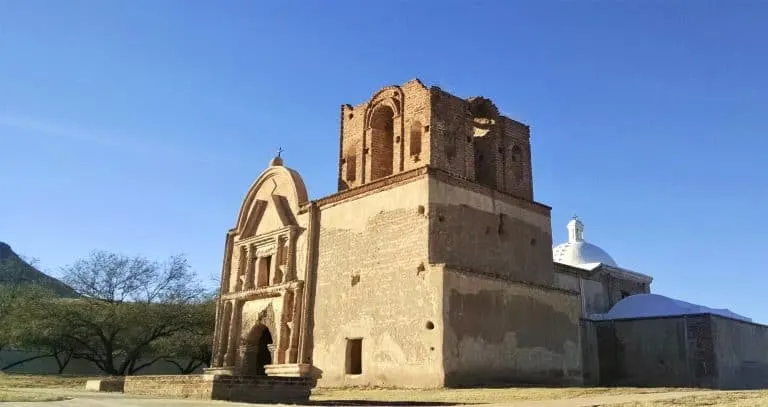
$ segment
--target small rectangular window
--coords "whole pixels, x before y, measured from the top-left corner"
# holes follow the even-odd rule
[[[356,177],[356,157],[355,155],[351,155],[346,158],[346,177],[347,181],[355,181]]]
[[[258,268],[258,276],[256,280],[257,284],[257,287],[261,287],[268,286],[271,284],[270,280],[272,256],[270,255],[259,259]]]
[[[271,285],[271,277],[272,257],[271,255],[266,257],[265,261],[266,285]]]
[[[357,375],[362,374],[362,338],[357,338],[353,339],[347,339],[346,360],[346,373],[352,375]]]

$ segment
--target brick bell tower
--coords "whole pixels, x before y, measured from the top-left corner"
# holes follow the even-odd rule
[[[366,102],[356,106],[342,105],[341,110],[338,186],[339,191],[355,188],[383,178],[424,166],[438,168],[460,177],[529,201],[533,201],[529,126],[501,115],[493,102],[483,97],[459,98],[436,87],[427,88],[420,80],[414,79],[400,86],[385,86]]]

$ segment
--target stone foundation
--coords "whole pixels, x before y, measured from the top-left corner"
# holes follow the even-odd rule
[[[169,375],[167,376],[131,376],[125,378],[124,393],[137,395],[205,400],[220,400],[262,403],[295,403],[308,401],[313,383],[311,379],[298,377],[240,376],[216,375]]]

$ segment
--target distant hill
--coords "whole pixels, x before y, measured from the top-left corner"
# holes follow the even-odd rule
[[[37,284],[49,288],[62,297],[80,297],[73,289],[62,282],[40,271],[25,261],[13,251],[9,245],[0,241],[0,285],[23,284]]]

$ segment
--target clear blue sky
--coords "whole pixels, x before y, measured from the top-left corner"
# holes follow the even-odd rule
[[[5,0],[0,3],[0,239],[22,254],[39,258],[44,269],[57,276],[58,268],[88,254],[91,249],[103,249],[161,259],[184,252],[197,272],[211,280],[220,273],[225,233],[234,223],[243,195],[280,145],[285,148],[286,164],[302,172],[313,199],[335,192],[339,104],[359,104],[382,86],[416,78],[463,97],[482,95],[494,100],[502,112],[532,126],[535,199],[552,206],[554,242],[566,239],[565,223],[576,212],[586,224],[585,238],[604,247],[620,265],[655,276],[653,289],[657,292],[714,307],[725,307],[768,323],[765,288],[768,284],[768,217],[765,213],[768,190],[768,2],[750,1],[433,1],[307,1],[74,1]]]

